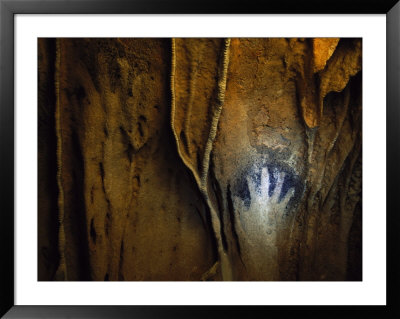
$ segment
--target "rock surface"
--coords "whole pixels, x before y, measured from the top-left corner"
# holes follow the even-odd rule
[[[244,38],[222,39],[39,39],[39,280],[362,280],[361,253],[362,110],[361,39],[248,39]]]

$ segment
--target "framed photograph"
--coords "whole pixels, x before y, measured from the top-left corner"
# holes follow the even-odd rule
[[[396,193],[398,155],[400,6],[396,1],[293,1],[223,5],[219,3],[168,1],[0,1],[1,31],[0,151],[2,231],[1,315],[5,318],[112,318],[274,316],[284,315],[350,317],[374,313],[376,317],[391,318],[398,316],[398,263],[395,244],[399,241]]]

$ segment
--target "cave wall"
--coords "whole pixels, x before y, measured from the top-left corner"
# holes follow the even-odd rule
[[[38,39],[39,113],[39,173],[38,240],[39,280],[362,280],[361,256],[362,214],[361,188],[362,174],[362,108],[361,39],[248,39],[244,38],[222,39],[64,39]]]

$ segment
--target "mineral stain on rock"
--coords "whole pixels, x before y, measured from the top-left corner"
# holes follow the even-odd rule
[[[38,159],[39,188],[38,197],[38,280],[153,281],[246,280],[362,280],[362,190],[362,40],[349,38],[186,38],[180,39],[82,38],[40,39],[38,45],[39,100],[38,105],[39,130]]]

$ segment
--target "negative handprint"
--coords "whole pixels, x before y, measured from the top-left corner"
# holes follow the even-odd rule
[[[263,273],[262,277],[265,278],[265,273],[269,271],[268,269],[274,269],[273,264],[277,262],[277,245],[276,247],[277,233],[282,225],[286,222],[285,217],[289,208],[290,200],[295,196],[295,186],[287,182],[287,173],[283,171],[279,171],[277,167],[269,168],[265,166],[260,169],[255,167],[256,175],[246,177],[248,192],[250,196],[250,202],[236,196],[234,197],[235,217],[235,224],[241,246],[246,249],[247,263],[257,268],[256,273]],[[270,274],[269,278],[275,278],[276,274]]]
[[[240,223],[243,227],[243,231],[248,235],[253,235],[250,237],[255,237],[266,238],[266,235],[272,235],[283,221],[287,206],[290,200],[294,195],[295,190],[292,186],[285,194],[282,194],[282,187],[284,183],[286,174],[285,172],[280,172],[275,168],[271,174],[271,178],[267,167],[262,167],[259,186],[254,179],[249,176],[247,178],[247,183],[251,197],[250,206],[247,208],[243,200],[239,197],[235,197],[235,206],[239,214],[235,215],[240,219]],[[275,182],[275,187],[273,187],[272,178]]]

